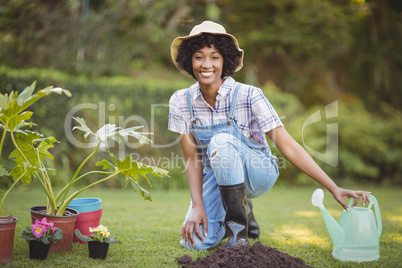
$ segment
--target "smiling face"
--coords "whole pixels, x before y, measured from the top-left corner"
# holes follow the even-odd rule
[[[196,51],[192,56],[192,64],[193,72],[200,85],[201,88],[212,88],[218,90],[218,89],[222,83],[222,78],[221,78],[223,67],[223,57],[220,52],[216,49],[214,45],[209,46],[211,47],[206,46],[201,49]]]

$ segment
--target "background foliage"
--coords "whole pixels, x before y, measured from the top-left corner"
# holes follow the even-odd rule
[[[305,106],[325,102],[351,94],[356,95],[364,101],[371,110],[377,109],[380,100],[401,109],[401,91],[396,89],[401,85],[402,47],[401,15],[402,5],[399,0],[272,0],[251,1],[231,0],[197,0],[193,1],[179,0],[66,0],[58,1],[40,0],[34,1],[24,0],[2,1],[0,12],[0,61],[15,68],[32,67],[53,68],[67,72],[95,76],[129,75],[137,76],[147,72],[154,72],[160,67],[172,69],[169,47],[171,40],[178,35],[186,35],[196,23],[209,19],[223,23],[230,32],[237,36],[246,53],[246,70],[239,75],[243,78],[254,77],[256,83],[262,84],[271,80],[284,91],[298,94]]]
[[[176,134],[166,130],[167,126],[168,100],[174,91],[187,85],[187,81],[156,79],[135,80],[125,77],[116,77],[91,79],[84,76],[70,76],[60,72],[37,69],[18,70],[2,67],[0,71],[0,87],[9,91],[23,88],[36,78],[38,87],[56,84],[71,91],[73,97],[68,99],[51,96],[51,100],[33,108],[35,120],[50,135],[54,135],[61,143],[56,144],[53,153],[56,160],[55,164],[60,170],[57,174],[57,180],[65,181],[70,177],[70,167],[79,165],[85,148],[80,148],[71,142],[80,141],[78,136],[71,136],[69,131],[72,127],[72,120],[67,115],[77,107],[83,106],[71,115],[84,117],[90,127],[97,130],[106,120],[126,128],[131,126],[144,125],[143,131],[155,133],[150,137],[155,142],[151,145],[126,144],[124,151],[117,144],[113,151],[121,158],[133,153],[144,163],[158,166],[170,170],[172,178],[152,181],[153,186],[166,188],[184,188],[187,184],[183,170],[184,166],[181,149],[178,143]],[[338,124],[338,132],[335,137],[338,141],[338,163],[334,166],[329,165],[325,158],[314,158],[333,179],[344,184],[353,182],[394,183],[401,184],[402,167],[398,163],[402,156],[402,139],[400,138],[402,113],[391,106],[384,103],[380,115],[368,112],[361,101],[357,99],[348,102],[344,101],[338,102],[338,118],[325,120],[325,107],[315,105],[307,110],[295,94],[281,92],[273,83],[268,83],[261,88],[275,108],[289,132],[299,143],[323,154],[327,151],[327,124],[333,123]],[[281,183],[294,184],[311,184],[310,180],[283,158],[271,141],[270,146],[275,154],[280,158]],[[318,111],[324,119],[304,128],[305,120]],[[119,187],[124,185],[114,180],[109,182],[108,187]]]
[[[167,102],[175,90],[189,86],[193,81],[177,73],[171,61],[169,47],[174,37],[187,34],[195,24],[207,19],[222,23],[228,31],[236,36],[245,52],[245,66],[234,78],[261,87],[281,116],[288,130],[295,139],[321,153],[325,153],[327,142],[327,123],[338,123],[339,131],[338,165],[334,167],[317,159],[318,163],[336,180],[345,183],[353,182],[402,183],[399,161],[402,156],[401,122],[402,20],[402,3],[397,0],[274,0],[249,1],[233,0],[97,0],[66,0],[56,1],[0,0],[0,60],[3,65],[0,69],[0,89],[2,93],[22,89],[36,80],[40,89],[50,85],[65,87],[74,95],[70,100],[53,97],[51,101],[35,107],[34,118],[47,132],[61,141],[56,147],[54,153],[58,170],[57,181],[66,179],[71,166],[81,159],[79,149],[71,144],[66,137],[65,118],[70,110],[80,104],[90,103],[96,105],[95,109],[81,109],[76,116],[84,116],[89,124],[97,127],[105,120],[136,125],[145,125],[144,130],[154,132],[155,145],[174,143],[177,136],[167,130]],[[162,166],[170,160],[171,179],[153,182],[156,187],[186,187],[180,149],[177,144],[168,148],[142,147],[127,151],[115,150],[122,154],[136,153],[145,161],[151,161]],[[325,106],[338,101],[338,118],[325,120],[308,127],[302,138],[303,122],[318,109],[325,119]],[[281,172],[284,183],[306,184],[309,180],[284,160]],[[108,187],[120,187],[119,182],[110,182]],[[9,183],[2,178],[0,185]]]

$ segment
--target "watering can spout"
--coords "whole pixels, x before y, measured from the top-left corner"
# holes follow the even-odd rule
[[[345,234],[343,229],[327,210],[325,208],[320,208],[322,214],[329,233],[333,244],[335,248],[337,248],[343,245],[344,237]]]
[[[312,196],[312,204],[315,206],[319,207],[323,217],[329,233],[333,244],[335,248],[340,246],[343,245],[344,237],[345,234],[343,229],[327,210],[324,206],[323,203],[324,194],[322,190],[323,189],[316,189]]]

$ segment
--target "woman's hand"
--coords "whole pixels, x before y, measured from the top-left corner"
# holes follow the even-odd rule
[[[200,224],[203,224],[204,236],[206,236],[208,228],[207,216],[203,204],[202,194],[203,184],[203,170],[201,158],[195,145],[196,143],[192,134],[179,134],[180,143],[185,157],[186,174],[189,185],[192,203],[192,210],[182,229],[182,236],[186,241],[187,245],[191,239],[192,244],[195,245],[195,239],[194,241],[193,230],[196,234],[203,242],[204,239],[200,232]]]
[[[344,202],[344,199],[349,198],[354,198],[354,203],[353,201],[352,207],[354,207],[358,202],[360,197],[362,197],[362,205],[364,206],[367,201],[371,201],[368,195],[368,194],[372,193],[370,192],[359,190],[357,191],[344,189],[337,187],[336,186],[336,190],[332,191],[333,196],[338,203],[340,203],[345,210],[348,211],[350,210],[349,206]]]
[[[185,239],[186,243],[187,244],[188,244],[190,239],[193,246],[195,246],[195,242],[193,234],[193,231],[195,231],[195,234],[199,237],[201,241],[204,241],[204,237],[201,235],[200,230],[200,224],[204,225],[203,226],[204,235],[205,237],[207,236],[208,228],[208,222],[206,214],[204,209],[202,208],[194,207],[191,212],[191,213],[182,228],[182,232],[181,237]]]
[[[293,164],[313,179],[319,183],[331,192],[336,200],[340,203],[345,210],[349,211],[349,207],[344,201],[345,198],[351,197],[355,199],[352,207],[356,205],[361,195],[364,204],[371,199],[367,196],[371,192],[363,191],[355,191],[339,188],[325,172],[321,169],[304,149],[301,145],[296,142],[289,134],[284,127],[278,127],[266,133],[275,144],[281,153]]]

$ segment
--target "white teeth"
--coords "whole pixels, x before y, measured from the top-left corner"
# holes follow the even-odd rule
[[[201,75],[205,77],[208,77],[212,75],[214,73],[212,72],[201,72]]]

